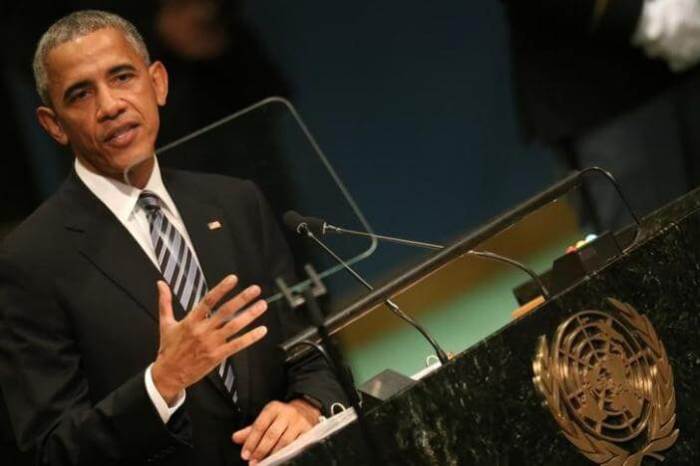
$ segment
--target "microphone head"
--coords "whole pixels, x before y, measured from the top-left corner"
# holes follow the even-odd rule
[[[301,234],[307,226],[304,217],[294,210],[290,210],[285,212],[283,216],[283,222],[287,228],[297,233]]]
[[[314,217],[305,217],[304,220],[307,224],[307,228],[315,235],[325,235],[325,228],[326,224],[324,220]]]
[[[313,217],[305,217],[301,215],[296,211],[290,210],[283,215],[283,222],[287,227],[297,233],[301,234],[307,232],[307,231],[317,235],[321,235],[325,234],[325,221],[321,219]]]

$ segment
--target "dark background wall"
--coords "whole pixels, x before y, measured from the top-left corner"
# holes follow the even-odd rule
[[[500,1],[479,0],[475,2],[455,1],[439,2],[363,1],[350,3],[313,1],[299,2],[249,1],[245,13],[260,33],[270,54],[291,80],[295,93],[294,101],[376,231],[443,241],[479,224],[547,185],[555,178],[552,157],[519,142],[510,79],[507,33]],[[392,260],[409,252],[397,249],[388,252]]]
[[[241,20],[252,27],[270,61],[279,69],[292,93],[292,99],[376,230],[434,240],[446,240],[482,222],[553,181],[553,163],[549,156],[519,143],[510,84],[507,38],[501,4],[496,1],[401,2],[397,1],[324,2],[318,1],[292,2],[260,0],[245,3],[240,10]],[[22,157],[22,150],[13,150],[9,157]],[[387,254],[401,256],[404,252],[396,250]],[[237,72],[243,75],[250,71],[242,69]]]

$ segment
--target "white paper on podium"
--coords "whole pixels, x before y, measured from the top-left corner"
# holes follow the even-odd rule
[[[293,442],[267,458],[260,462],[257,466],[275,466],[289,460],[297,455],[310,446],[329,436],[333,433],[343,428],[357,419],[357,416],[354,408],[349,408],[329,418],[325,419],[308,431],[300,436]],[[417,381],[436,370],[441,366],[439,361],[428,366],[410,377]]]
[[[440,367],[441,367],[441,363],[438,361],[428,365],[423,369],[411,376],[413,380],[417,381],[421,379],[431,373],[435,371]]]

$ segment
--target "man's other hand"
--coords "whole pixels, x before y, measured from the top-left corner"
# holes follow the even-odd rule
[[[274,401],[266,405],[252,425],[238,431],[232,435],[232,440],[242,446],[241,457],[253,466],[270,454],[273,453],[291,443],[302,434],[306,432],[319,422],[321,412],[309,403],[299,398],[286,403]]]
[[[158,355],[152,367],[152,378],[156,388],[168,405],[172,405],[180,392],[201,379],[228,357],[250,346],[261,339],[267,332],[266,327],[260,326],[232,339],[267,309],[267,304],[263,299],[251,304],[260,294],[260,287],[252,285],[222,305],[214,312],[217,305],[222,298],[236,286],[237,278],[232,275],[227,277],[207,293],[201,301],[180,321],[175,320],[172,307],[172,295],[167,284],[162,281],[158,281],[160,344]],[[247,306],[244,312],[236,313]]]

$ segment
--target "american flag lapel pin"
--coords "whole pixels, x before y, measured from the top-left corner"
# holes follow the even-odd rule
[[[207,225],[209,230],[216,230],[221,228],[222,227],[221,222],[217,220],[212,220],[214,221],[210,221]]]

